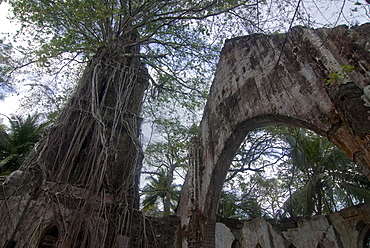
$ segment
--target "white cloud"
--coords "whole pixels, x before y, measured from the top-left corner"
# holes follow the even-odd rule
[[[3,1],[0,5],[0,24],[1,22],[0,29],[0,33],[14,33],[17,29],[20,26],[18,25],[17,25],[15,21],[11,21],[8,19],[11,15],[11,13],[9,10],[10,6],[8,3],[4,2]]]
[[[15,21],[11,21],[8,19],[12,13],[8,10],[10,9],[10,5],[6,2],[2,1],[0,5],[0,38],[4,37],[6,33],[14,34],[19,27],[20,26],[15,23]],[[4,101],[0,101],[0,114],[4,114],[5,115],[10,116],[10,114],[16,114],[20,104],[19,102],[20,96],[16,94],[9,94]]]
[[[20,104],[19,101],[19,96],[16,94],[11,94],[13,95],[8,95],[4,101],[0,101],[0,114],[5,114],[3,115],[9,116],[12,114],[16,114]]]

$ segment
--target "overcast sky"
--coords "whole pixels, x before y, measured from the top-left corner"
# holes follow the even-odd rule
[[[2,33],[13,32],[17,29],[17,27],[14,22],[13,24],[6,18],[9,14],[8,10],[9,6],[9,4],[3,1],[0,5],[0,36],[1,37],[5,36]],[[9,96],[4,100],[6,101],[0,101],[0,113],[6,115],[15,114],[19,106],[19,100],[18,102],[19,97],[15,94],[11,95],[7,95]]]

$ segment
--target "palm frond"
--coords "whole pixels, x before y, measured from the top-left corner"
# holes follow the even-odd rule
[[[370,190],[365,188],[362,188],[352,184],[345,184],[343,186],[349,194],[356,198],[357,199],[363,202],[370,202]]]

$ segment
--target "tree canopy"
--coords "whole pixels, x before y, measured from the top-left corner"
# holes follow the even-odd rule
[[[272,126],[254,132],[248,135],[229,170],[228,179],[225,183],[223,197],[220,204],[220,215],[229,217],[249,218],[255,216],[265,216],[269,218],[295,217],[305,215],[328,214],[356,204],[368,202],[370,198],[370,182],[360,170],[345,154],[326,139],[308,130],[283,126],[272,127]],[[248,167],[239,161],[247,161]],[[229,212],[221,211],[228,208]],[[245,148],[252,147],[252,151]],[[270,161],[266,164],[262,161]]]
[[[219,44],[225,34],[225,30],[218,33],[221,37],[209,39],[213,27],[201,21],[221,14],[244,9],[254,8],[260,3],[245,1],[187,1],[102,1],[98,0],[90,1],[26,1],[11,1],[15,19],[19,20],[23,26],[18,35],[27,33],[28,44],[26,49],[20,48],[24,63],[15,67],[22,67],[26,64],[34,63],[49,70],[53,74],[59,73],[62,68],[70,65],[74,62],[83,62],[88,60],[101,49],[107,48],[121,52],[120,56],[134,57],[139,56],[155,69],[155,80],[152,84],[157,87],[157,92],[164,90],[186,93],[188,97],[204,96],[204,89],[199,88],[199,83],[202,79],[183,80],[186,72],[190,73],[199,72],[205,73],[214,62],[216,57],[214,51],[219,51]],[[124,48],[141,45],[140,51],[126,53]],[[211,62],[206,66],[199,66],[200,62],[204,63]]]
[[[48,111],[55,111],[61,107],[59,90],[65,93],[74,89],[71,85],[77,82],[75,75],[80,76],[81,67],[100,49],[114,45],[126,56],[140,56],[151,69],[151,96],[162,101],[177,101],[186,108],[197,106],[200,110],[204,102],[222,43],[227,38],[258,32],[267,33],[285,31],[294,24],[309,26],[332,26],[343,23],[353,26],[367,18],[367,5],[356,1],[331,2],[313,1],[226,1],[156,1],[152,0],[110,1],[91,0],[87,1],[41,1],[25,0],[23,1],[10,1],[14,14],[13,19],[20,21],[22,27],[14,39],[1,40],[0,49],[3,51],[0,56],[0,75],[2,87],[14,85],[17,73],[23,72],[22,81],[31,81],[32,86],[23,107],[29,108],[47,102]],[[124,52],[123,47],[140,45],[140,52]],[[135,39],[127,39],[134,34]],[[28,65],[37,65],[30,69]]]
[[[355,204],[370,201],[370,182],[359,170],[356,166],[340,149],[336,147],[327,140],[311,132],[304,132],[300,129],[296,129],[285,137],[291,148],[289,154],[289,160],[284,163],[290,164],[291,179],[288,187],[291,192],[283,207],[290,216],[320,214],[329,214],[342,208],[351,206]]]

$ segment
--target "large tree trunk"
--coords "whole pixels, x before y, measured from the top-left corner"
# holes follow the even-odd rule
[[[139,140],[140,124],[139,116],[144,92],[147,86],[147,72],[137,57],[124,57],[121,52],[138,53],[138,47],[130,48],[116,41],[108,47],[103,47],[87,66],[76,91],[60,117],[50,129],[17,174],[4,186],[1,205],[0,246],[3,247],[6,242],[9,247],[36,247],[50,242],[56,247],[121,247],[133,245],[128,237],[132,231],[130,227],[134,210],[139,205],[138,183],[142,160],[142,152]]]

